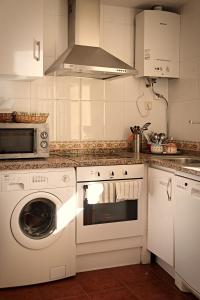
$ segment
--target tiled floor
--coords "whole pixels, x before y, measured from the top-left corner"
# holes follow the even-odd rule
[[[188,300],[197,299],[190,294],[182,294],[174,285],[173,279],[156,264],[151,265],[134,265],[87,272],[77,274],[75,277],[48,283],[40,284],[32,286],[18,288],[4,289],[0,290],[0,300],[87,300],[91,299],[96,300]]]

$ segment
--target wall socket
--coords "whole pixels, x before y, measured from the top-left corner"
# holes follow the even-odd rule
[[[147,111],[152,110],[152,101],[145,101],[144,104],[146,112]]]

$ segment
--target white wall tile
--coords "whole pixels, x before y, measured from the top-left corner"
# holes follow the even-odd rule
[[[105,105],[105,139],[108,140],[121,140],[123,139],[124,125],[124,103],[122,102],[106,102]]]
[[[200,99],[196,101],[189,101],[183,102],[171,103],[170,108],[170,131],[172,136],[176,139],[191,141],[200,141],[200,134],[199,125],[191,124],[189,124],[188,120],[200,121]]]
[[[116,79],[106,80],[105,83],[105,97],[107,101],[123,101],[124,99],[124,82],[123,78],[118,78],[120,79]]]
[[[56,139],[56,101],[52,100],[40,99],[33,99],[32,97],[31,102],[31,112],[44,113],[49,113],[49,118],[48,116],[47,123],[49,124],[50,134],[50,141],[55,141]]]
[[[23,98],[25,99],[30,98],[30,82],[28,81],[20,81],[4,80],[0,80],[0,97],[7,98],[12,98],[16,99],[19,98]]]
[[[30,112],[31,108],[31,106],[30,99],[15,99],[14,106],[13,104],[12,111],[25,112]]]
[[[80,140],[80,101],[73,101],[59,100],[57,101],[56,102],[56,140],[59,141],[68,141],[72,140],[72,141],[76,140]]]
[[[140,83],[141,79],[138,79],[133,76],[128,76],[130,77],[126,77],[123,79],[124,83],[124,100],[127,101],[135,101],[140,93]],[[142,88],[143,90],[144,88],[144,84]]]
[[[56,99],[61,99],[76,100],[80,100],[80,78],[79,78],[68,76],[61,77],[63,76],[59,77],[55,77],[55,95]]]
[[[169,81],[169,104],[170,115],[169,113],[170,121],[170,135],[175,137],[177,139],[198,141],[200,140],[199,131],[199,125],[190,125],[188,122],[189,119],[200,121],[199,115],[200,109],[200,41],[198,37],[200,34],[200,21],[199,17],[200,3],[198,0],[191,0],[186,3],[181,11],[181,34],[180,55],[181,59],[180,64],[180,72],[181,74],[180,79]]]
[[[96,79],[81,78],[81,100],[104,100],[105,98],[105,81]]]
[[[124,123],[124,138],[126,139],[127,137],[130,133],[130,127],[137,126],[141,126],[145,124],[147,122],[151,122],[151,124],[149,127],[149,131],[162,132],[166,132],[166,107],[164,103],[160,101],[153,100],[152,103],[152,110],[147,113],[144,109],[142,111],[143,104],[140,103],[141,107],[140,108],[144,117],[142,117],[139,113],[135,102],[125,102],[124,105],[125,114]]]
[[[104,139],[104,102],[90,101],[82,101],[81,104],[81,140],[100,140]]]
[[[54,83],[54,76],[46,76],[42,78],[35,80],[31,82],[31,98],[36,99],[34,98],[43,99],[53,99],[55,98]]]

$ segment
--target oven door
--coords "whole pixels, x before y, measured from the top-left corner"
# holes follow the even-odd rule
[[[144,206],[144,198],[142,184],[143,186],[143,179],[126,180],[126,184],[132,183],[140,186],[139,197],[134,196],[126,201],[126,197],[123,199],[117,199],[116,192],[116,185],[123,181],[106,181],[77,183],[77,236],[76,234],[77,243],[81,243],[99,241],[143,235],[144,231],[144,220],[143,216]]]

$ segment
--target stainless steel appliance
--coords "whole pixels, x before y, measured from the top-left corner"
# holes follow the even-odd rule
[[[27,158],[40,158],[49,156],[49,131],[48,124],[44,123],[40,124],[20,123],[0,123],[0,159],[4,159]]]
[[[135,75],[137,72],[132,67],[106,51],[100,47],[100,0],[68,0],[68,49],[47,69],[46,74],[48,75],[54,74],[58,76],[70,76],[87,77],[99,79],[107,79],[122,76]]]

